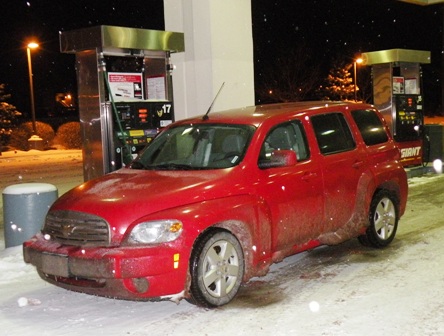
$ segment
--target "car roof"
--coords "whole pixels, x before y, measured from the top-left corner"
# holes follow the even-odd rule
[[[275,118],[276,119],[283,117],[297,115],[302,113],[306,115],[310,115],[337,110],[342,110],[353,107],[353,109],[373,108],[373,106],[368,104],[350,102],[316,101],[303,101],[299,102],[260,105],[238,108],[222,111],[214,112],[209,112],[207,121],[203,119],[203,115],[183,120],[178,123],[211,123],[248,124],[258,126],[266,120]]]

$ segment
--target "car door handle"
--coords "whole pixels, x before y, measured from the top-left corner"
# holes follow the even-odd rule
[[[356,160],[352,165],[353,168],[357,169],[361,167],[364,163],[364,161],[358,160]]]
[[[305,172],[301,178],[304,181],[309,181],[311,179],[316,177],[317,175],[317,173],[315,172]]]

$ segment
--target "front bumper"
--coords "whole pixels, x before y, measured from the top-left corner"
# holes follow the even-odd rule
[[[167,246],[157,247],[104,247],[84,248],[76,246],[67,246],[54,242],[45,240],[40,233],[22,245],[25,262],[34,265],[43,279],[58,286],[75,291],[91,294],[116,298],[136,300],[151,300],[171,296],[184,291],[186,282],[188,263],[188,256],[182,255],[181,251]]]

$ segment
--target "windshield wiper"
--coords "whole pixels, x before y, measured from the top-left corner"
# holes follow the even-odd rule
[[[191,165],[184,164],[168,163],[163,163],[165,164],[151,165],[145,168],[145,169],[162,170],[189,170],[196,169],[196,168],[191,166]]]
[[[138,161],[133,161],[130,166],[131,169],[146,169],[145,165],[142,162]]]

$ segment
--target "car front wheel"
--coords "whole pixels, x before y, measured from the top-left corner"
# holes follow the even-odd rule
[[[242,249],[238,240],[231,233],[224,231],[217,231],[209,233],[197,242],[192,254],[190,268],[192,280],[190,288],[191,302],[204,307],[215,307],[224,305],[231,301],[237,293],[240,287],[244,273],[244,262]]]
[[[366,246],[370,246],[379,248],[384,247],[390,244],[394,238],[396,233],[399,219],[396,197],[388,191],[384,190],[381,190],[375,194],[370,207],[369,218],[370,224],[366,231],[366,234],[359,237],[358,238],[361,243]]]

